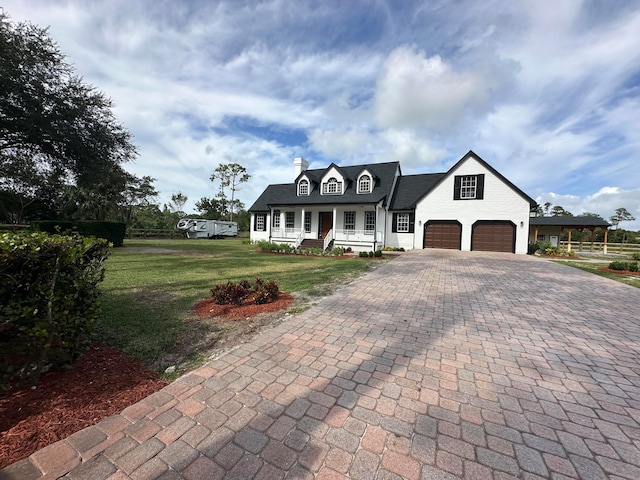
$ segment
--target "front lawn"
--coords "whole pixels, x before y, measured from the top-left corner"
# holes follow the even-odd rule
[[[102,314],[96,328],[96,340],[122,350],[144,362],[149,367],[160,372],[171,365],[204,357],[215,339],[210,334],[215,327],[210,322],[199,320],[191,309],[197,301],[207,298],[214,284],[256,279],[275,280],[283,292],[294,293],[300,299],[291,311],[300,311],[302,303],[312,303],[315,298],[328,294],[338,285],[363,274],[379,262],[357,258],[349,259],[256,253],[254,246],[237,239],[209,240],[126,240],[123,248],[114,248],[105,264],[106,272],[100,303]]]
[[[640,277],[636,276],[626,275],[623,273],[613,273],[605,270],[601,270],[602,267],[607,268],[610,262],[596,263],[595,262],[591,263],[575,261],[559,261],[559,263],[567,265],[608,278],[639,288],[640,288]]]

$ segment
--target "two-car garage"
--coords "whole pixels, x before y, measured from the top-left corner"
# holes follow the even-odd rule
[[[471,250],[480,251],[510,252],[515,254],[516,230],[514,223],[510,221],[495,220],[489,221],[481,220],[476,222],[472,225],[471,238]],[[462,240],[462,226],[460,222],[455,220],[439,220],[435,221],[426,221],[424,227],[423,248],[440,248],[461,250]]]

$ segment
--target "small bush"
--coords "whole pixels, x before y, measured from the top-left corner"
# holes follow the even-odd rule
[[[240,305],[248,298],[250,291],[245,280],[237,284],[228,281],[226,284],[216,284],[211,290],[211,295],[214,299],[215,303],[220,304],[227,304]]]
[[[406,250],[402,247],[392,247],[388,246],[383,248],[382,247],[382,251],[390,251],[399,252],[403,252]]]
[[[368,252],[364,251],[360,251],[359,253],[359,257],[362,258],[368,258]]]
[[[636,262],[629,262],[629,266],[628,270],[631,272],[638,272],[639,268],[638,263]]]
[[[369,258],[373,258],[374,254],[374,252],[373,251],[369,251],[367,255]]]
[[[609,269],[613,270],[624,271],[629,270],[629,262],[619,261],[614,261],[609,264]]]
[[[344,255],[345,250],[341,247],[337,247],[332,249],[331,254],[336,256],[340,256]]]
[[[242,305],[252,295],[256,304],[261,304],[268,303],[278,298],[279,292],[278,284],[273,280],[266,282],[256,277],[253,288],[248,280],[243,280],[237,283],[229,281],[227,283],[217,284],[211,289],[211,295],[216,304],[225,305],[225,304]]]
[[[640,261],[640,252],[635,252],[631,254],[633,260]]]
[[[254,302],[257,304],[263,304],[268,303],[278,298],[279,292],[279,288],[277,283],[272,280],[266,283],[259,278],[255,278],[255,285],[253,291]]]
[[[374,252],[374,257],[382,257],[382,250],[379,249]]]
[[[351,253],[352,252],[352,248],[350,247],[348,247],[344,250],[348,253]],[[640,261],[640,258],[639,259]]]

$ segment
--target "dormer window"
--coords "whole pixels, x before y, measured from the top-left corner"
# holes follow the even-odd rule
[[[323,194],[342,194],[342,183],[338,181],[335,177],[331,177],[327,182],[323,184]]]
[[[365,174],[360,177],[358,183],[358,193],[370,193],[371,191],[371,178],[369,175]]]
[[[299,191],[298,195],[309,195],[309,184],[308,180],[304,179],[299,182],[299,187],[298,185]]]

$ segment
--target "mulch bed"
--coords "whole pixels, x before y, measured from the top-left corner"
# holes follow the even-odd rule
[[[599,270],[605,271],[610,273],[629,276],[640,276],[640,272],[634,272],[626,270],[615,270],[605,267],[600,267]]]
[[[95,343],[69,370],[49,372],[42,375],[36,387],[25,387],[9,391],[0,397],[0,469],[29,456],[38,450],[58,441],[121,411],[164,387],[167,383],[146,368],[139,362],[120,351],[104,345]],[[248,303],[242,306],[216,305],[211,298],[197,303],[193,309],[199,317],[223,317],[229,320],[245,319],[261,313],[278,311],[289,307],[295,299],[289,294],[281,292],[277,300],[266,304],[258,305]]]
[[[287,308],[293,303],[294,299],[290,294],[281,292],[276,300],[269,303],[257,305],[248,298],[244,305],[236,306],[227,304],[223,305],[216,304],[212,297],[196,303],[194,310],[197,315],[202,318],[209,317],[223,317],[233,319],[241,319],[254,316],[259,313],[266,313],[275,312]]]
[[[120,351],[104,345],[96,343],[68,370],[43,373],[36,387],[25,387],[12,390],[0,397],[0,469],[30,455],[40,449],[119,412],[165,386],[166,382],[159,379],[158,375],[148,370],[139,362]]]

